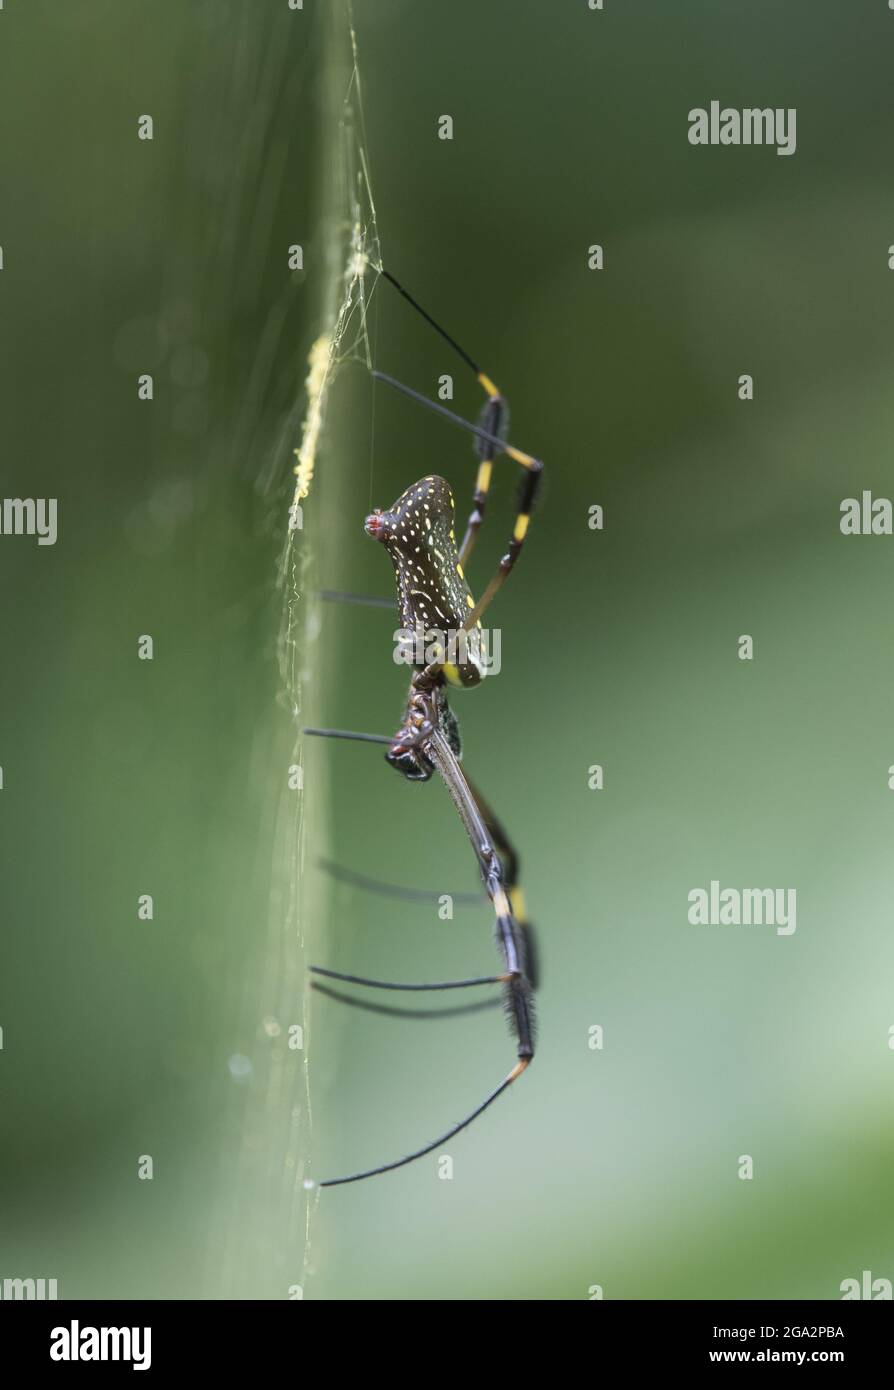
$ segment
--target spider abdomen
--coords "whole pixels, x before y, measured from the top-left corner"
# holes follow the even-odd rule
[[[421,634],[429,648],[443,642],[445,676],[454,685],[471,685],[480,682],[482,672],[476,637],[466,640],[465,625],[475,604],[460,562],[454,529],[455,503],[450,485],[441,477],[432,474],[416,482],[402,494],[388,511],[375,511],[366,521],[365,530],[385,545],[395,570],[401,628],[412,634]]]

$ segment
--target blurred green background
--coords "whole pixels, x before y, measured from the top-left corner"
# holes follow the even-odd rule
[[[343,6],[277,1],[10,3],[0,15],[3,495],[60,498],[58,545],[3,536],[2,867],[0,1277],[59,1277],[62,1296],[203,1297],[395,1299],[614,1298],[836,1298],[846,1277],[894,1277],[891,865],[891,538],[843,539],[837,526],[843,497],[891,494],[891,71],[894,16],[881,0],[614,5],[354,0],[366,138],[338,128],[351,68]],[[302,722],[392,732],[406,685],[391,659],[391,613],[318,602],[319,587],[389,594],[391,566],[361,530],[363,515],[430,470],[468,497],[476,467],[468,439],[345,363],[333,387],[315,480],[293,546],[284,539],[307,353],[339,288],[332,257],[349,229],[339,153],[346,143],[369,157],[383,259],[510,395],[513,440],[547,460],[546,490],[521,563],[489,621],[502,630],[502,675],[457,698],[468,766],[517,841],[543,962],[538,1060],[511,1094],[449,1146],[455,1177],[440,1181],[436,1156],[370,1183],[306,1195],[301,1182],[393,1158],[444,1130],[497,1083],[514,1056],[498,1009],[419,1020],[349,1007],[304,988],[307,960],[388,979],[487,974],[494,960],[487,905],[457,905],[454,918],[333,882],[315,861],[438,892],[475,890],[474,864],[443,788],[404,784],[369,746],[295,742]],[[376,365],[433,397],[442,372],[455,375],[457,410],[473,415],[481,394],[443,343],[381,282],[366,319]],[[687,112],[710,103],[798,108],[798,152],[689,146]],[[687,893],[710,882],[797,889],[798,931],[689,926]],[[511,527],[515,470],[503,461],[470,579],[481,589]],[[137,922],[137,895],[155,895],[154,922]],[[141,371],[156,377],[152,404],[136,399]],[[154,662],[136,660],[139,634],[154,634]],[[140,114],[155,116],[155,140],[136,140]],[[755,661],[737,660],[739,634],[755,637]],[[304,765],[304,793],[286,789],[293,762]],[[587,269],[590,244],[605,246],[605,270]],[[155,1159],[152,1183],[136,1179],[139,1154]],[[304,245],[305,271],[288,270],[290,244]],[[755,401],[736,397],[743,372],[755,377]],[[453,142],[436,138],[441,114],[455,118]],[[605,790],[587,788],[593,763],[605,766]],[[286,1046],[289,1026],[305,1028],[303,1052]],[[741,1154],[754,1156],[754,1180],[737,1178]],[[344,351],[360,357],[355,315]]]

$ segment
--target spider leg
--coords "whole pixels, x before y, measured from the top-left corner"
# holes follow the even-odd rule
[[[411,1007],[378,1002],[379,996],[346,992],[322,982],[313,982],[313,990],[338,1003],[374,1015],[411,1020],[415,1022],[436,1022],[450,1018],[462,1018],[499,1007],[502,1002],[498,994],[493,994],[460,1004],[446,1004],[439,1007]]]
[[[533,1058],[533,1013],[528,958],[533,955],[531,933],[524,916],[524,903],[518,883],[518,859],[500,822],[468,779],[440,729],[435,727],[425,742],[425,752],[444,780],[472,844],[487,892],[495,910],[497,939],[506,964],[506,1005],[518,1039],[520,1058]],[[305,729],[306,733],[384,743],[391,742],[383,736],[354,733],[350,731]],[[501,862],[495,846],[503,851],[505,866]]]
[[[527,455],[507,449],[507,453],[527,469],[520,488],[517,514],[512,535],[507,552],[501,559],[498,567],[483,594],[468,615],[464,623],[466,630],[473,628],[487,609],[513,569],[524,544],[530,522],[530,516],[540,484],[543,468],[542,462]]]
[[[526,470],[522,480],[514,527],[508,548],[482,597],[467,615],[463,625],[466,631],[474,627],[514,567],[526,539],[532,510],[540,485],[544,465],[542,461],[493,435],[381,371],[373,371],[372,375],[475,435],[522,466]]]
[[[506,965],[506,974],[488,978],[487,983],[504,983],[506,1008],[517,1039],[517,1062],[501,1082],[475,1109],[433,1141],[395,1160],[342,1177],[321,1181],[320,1187],[336,1186],[363,1180],[407,1165],[431,1153],[466,1128],[503,1094],[526,1069],[534,1055],[534,1030],[531,985],[525,970],[526,944],[523,927],[515,917],[510,895],[518,887],[511,881],[517,876],[517,859],[499,823],[484,803],[480,803],[445,737],[438,727],[434,727],[426,743],[426,754],[441,775],[473,846],[487,891],[495,910],[497,940]],[[507,859],[506,876],[498,854],[491,840],[502,844]],[[368,981],[353,976],[355,983],[367,983],[374,987],[401,988],[384,982]],[[482,981],[452,982],[445,987],[452,988]]]
[[[479,465],[473,497],[473,509],[469,517],[464,538],[460,550],[460,564],[465,565],[474,547],[483,520],[492,474],[493,462],[497,454],[505,450],[499,438],[508,418],[508,403],[493,381],[451,334],[444,329],[389,271],[382,267],[381,274],[425,321],[444,339],[472,371],[487,397],[477,431],[476,448],[479,458]]]
[[[488,984],[507,983],[507,975],[475,977],[463,980],[421,984],[388,982],[338,972],[318,966],[309,966],[310,973],[345,982],[369,987],[401,991],[431,991],[457,989]]]
[[[474,548],[483,520],[492,477],[493,465],[497,450],[495,445],[480,437],[476,441],[479,463],[473,495],[473,509],[469,516],[464,537],[459,552],[459,563],[465,567]],[[496,388],[489,384],[492,391],[481,417],[482,427],[493,436],[498,437],[507,410],[505,398],[497,392]]]
[[[318,966],[309,966],[311,973],[346,982],[376,988],[411,991],[445,990],[486,984],[507,983],[507,976],[474,977],[466,980],[423,984],[408,984],[380,981],[338,972]],[[427,890],[415,890],[381,882],[343,869],[327,860],[320,860],[321,866],[336,878],[373,891],[414,900],[437,901],[440,895]],[[352,731],[305,728],[303,733],[362,741],[389,743],[389,739],[383,736],[358,733]],[[480,900],[478,894],[453,894],[452,897],[475,903]]]
[[[495,1101],[517,1078],[527,1067],[529,1059],[519,1061],[495,1089],[471,1112],[463,1119],[437,1138],[424,1146],[396,1160],[340,1178],[324,1180],[319,1183],[320,1187],[330,1187],[358,1181],[390,1171],[406,1165],[434,1151],[467,1127]]]
[[[503,826],[464,768],[465,777],[500,856],[503,869],[503,880],[515,920],[522,936],[524,948],[524,970],[533,990],[537,990],[539,983],[539,974],[534,929],[527,919],[524,896],[519,881],[519,857]]]
[[[482,808],[460,764],[440,730],[436,728],[428,743],[427,754],[441,776],[463,823],[479,864],[486,890],[494,907],[497,942],[505,962],[507,975],[505,994],[506,1010],[516,1036],[518,1058],[527,1064],[534,1056],[534,1027],[532,989],[526,970],[526,934],[514,913],[510,894],[518,888],[506,882],[504,871],[488,830],[487,813],[494,822],[492,814]],[[501,829],[501,838],[508,844]]]
[[[322,858],[317,861],[320,868],[336,880],[365,891],[410,901],[439,904],[444,894],[434,889],[413,888],[391,883],[347,869],[331,860]],[[455,904],[473,905],[486,900],[481,892],[452,891],[448,894]]]
[[[306,735],[336,738],[354,741],[361,741],[382,744],[389,744],[393,741],[387,736],[346,730],[328,729],[305,726],[301,731]]]

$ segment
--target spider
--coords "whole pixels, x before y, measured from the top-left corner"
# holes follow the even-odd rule
[[[459,643],[437,642],[433,659],[415,663],[403,719],[394,737],[310,728],[305,733],[385,744],[385,760],[409,781],[429,780],[436,770],[446,786],[471,843],[495,918],[496,941],[505,967],[500,974],[428,984],[410,984],[376,980],[312,966],[313,974],[369,988],[408,991],[448,990],[490,985],[503,986],[505,1011],[517,1045],[517,1061],[510,1071],[476,1108],[433,1141],[393,1161],[318,1183],[322,1187],[338,1186],[382,1174],[420,1159],[469,1126],[526,1070],[534,1055],[533,989],[536,985],[536,965],[532,933],[518,880],[519,860],[501,825],[462,767],[458,723],[448,703],[448,689],[474,686],[482,680],[481,619],[512,570],[523,547],[543,468],[542,462],[505,441],[508,413],[507,400],[477,364],[386,269],[379,272],[472,369],[487,398],[476,425],[382,372],[373,370],[371,375],[473,434],[479,462],[472,507],[461,546],[456,547],[454,497],[445,479],[430,474],[409,487],[388,510],[376,509],[364,521],[365,532],[384,546],[394,567],[401,624],[404,631],[450,633]],[[474,599],[463,572],[483,523],[495,458],[503,453],[524,468],[513,532],[507,550],[479,600]]]

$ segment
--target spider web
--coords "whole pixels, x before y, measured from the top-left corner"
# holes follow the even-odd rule
[[[295,484],[283,561],[284,607],[280,646],[280,676],[294,722],[293,767],[302,765],[301,715],[306,689],[317,663],[305,660],[319,635],[319,620],[308,582],[313,561],[313,508],[308,506],[318,462],[324,455],[326,417],[330,391],[340,366],[350,360],[373,365],[367,321],[370,295],[380,263],[378,231],[367,155],[358,49],[350,1],[346,0],[333,11],[331,76],[338,106],[333,113],[330,149],[324,152],[324,167],[329,171],[330,185],[325,191],[324,237],[327,260],[321,332],[309,352],[304,408],[294,466]],[[282,932],[297,972],[293,998],[302,998],[304,1022],[301,1097],[291,1111],[295,1122],[284,1158],[285,1170],[293,1177],[288,1228],[303,1239],[302,1283],[313,1274],[311,1226],[320,1193],[308,1177],[312,1127],[310,1064],[308,923],[328,921],[325,884],[319,876],[305,877],[306,848],[305,815],[308,810],[325,815],[324,790],[315,779],[314,794],[320,801],[308,808],[303,790],[296,804],[294,797],[286,798],[280,819],[286,831],[284,848],[289,866],[287,911],[274,916],[273,930]]]
[[[329,282],[335,287],[341,282],[341,295],[326,317],[327,327],[315,341],[309,354],[306,387],[306,408],[302,424],[300,445],[296,450],[294,507],[300,505],[310,492],[330,388],[338,367],[346,360],[361,360],[371,369],[372,357],[367,326],[369,295],[366,286],[367,276],[381,267],[376,217],[366,152],[357,42],[351,16],[350,0],[345,0],[345,17],[349,29],[352,70],[339,119],[339,146],[337,152],[337,177],[341,187],[340,201],[350,214],[334,232],[330,245],[335,262]]]
[[[303,788],[303,714],[321,666],[316,653],[321,627],[312,585],[314,554],[323,524],[318,495],[321,475],[337,467],[338,459],[327,446],[327,412],[331,388],[341,365],[352,360],[371,366],[372,356],[367,323],[370,296],[381,262],[364,127],[358,52],[350,0],[338,0],[327,15],[324,48],[326,111],[319,143],[322,171],[320,231],[307,257],[318,295],[312,320],[321,327],[308,353],[306,376],[274,453],[292,460],[295,481],[290,503],[283,508],[283,542],[279,570],[282,612],[278,638],[279,702],[286,715],[270,775],[283,792],[262,837],[272,848],[272,879],[267,930],[255,979],[244,986],[244,1009],[256,1021],[255,1043],[248,1056],[236,1059],[252,1084],[242,1107],[229,1118],[239,1128],[237,1165],[231,1181],[226,1233],[216,1254],[221,1266],[211,1276],[224,1296],[301,1298],[312,1272],[311,1229],[320,1191],[308,1180],[312,1133],[308,965],[330,913],[324,876],[306,874],[309,820],[316,826],[327,820],[327,788],[316,771],[312,787]]]
[[[324,162],[332,177],[324,226],[327,256],[326,297],[322,314],[323,329],[309,352],[304,409],[294,467],[295,485],[284,557],[285,599],[280,649],[282,681],[295,723],[294,763],[300,766],[302,749],[301,720],[305,689],[319,663],[302,662],[319,636],[319,618],[308,581],[313,565],[313,509],[304,504],[311,495],[318,459],[324,455],[326,416],[330,390],[341,365],[352,360],[372,368],[372,353],[367,322],[370,298],[381,263],[378,230],[367,154],[358,48],[350,0],[334,6],[332,75],[336,92],[343,91],[333,123],[332,148]],[[305,811],[324,814],[323,789],[315,780],[313,795],[321,801],[308,808],[303,792],[296,813],[288,802],[290,870],[289,910],[283,923],[287,942],[299,944],[300,991],[305,1022],[309,1026],[308,923],[328,922],[327,886],[321,875],[305,876]],[[310,1029],[305,1025],[301,1104],[294,1114],[299,1121],[285,1164],[294,1174],[292,1218],[296,1227],[300,1222],[304,1244],[303,1279],[313,1276],[311,1226],[320,1195],[308,1176],[312,1121],[310,1090]]]
[[[344,361],[360,361],[369,369],[373,364],[367,321],[368,305],[381,259],[363,116],[359,55],[350,0],[336,7],[333,42],[337,53],[348,38],[350,71],[336,118],[332,167],[331,208],[327,231],[328,269],[328,301],[323,308],[324,331],[311,346],[300,442],[295,451],[295,487],[285,561],[294,581],[287,586],[282,641],[282,675],[296,721],[296,755],[300,755],[300,713],[304,688],[298,653],[310,651],[319,631],[316,610],[306,597],[311,558],[307,544],[313,537],[313,526],[304,530],[309,496],[321,447],[331,385]],[[304,875],[303,795],[292,850],[292,910],[285,922],[286,936],[299,942],[303,976],[302,991],[304,1006],[309,1000],[306,921],[327,922],[327,886],[318,874],[309,881]],[[320,1192],[308,1178],[311,1129],[309,1029],[304,1030],[303,1106],[306,1123],[301,1126],[295,1153],[296,1204],[303,1210],[303,1277],[314,1276],[311,1255],[311,1225]],[[334,81],[344,83],[341,61],[336,55]],[[309,1023],[310,1011],[304,1007],[304,1017]]]

